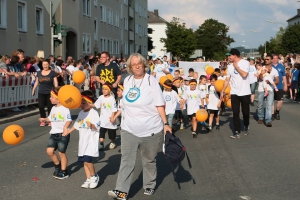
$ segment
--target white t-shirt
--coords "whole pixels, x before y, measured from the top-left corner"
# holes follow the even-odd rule
[[[254,75],[257,74],[257,69],[256,71],[255,65],[250,65],[249,72],[248,77],[249,75],[249,83],[251,84],[257,82],[257,77]]]
[[[201,98],[205,98],[205,94],[203,93],[201,93],[201,91],[196,89],[192,91],[190,90],[185,91],[183,98],[184,99],[186,100],[187,108],[187,114],[190,115],[194,114],[195,113],[199,110],[199,105],[201,105]]]
[[[267,90],[269,91],[273,91],[274,87],[269,84],[264,84],[263,82],[264,80],[265,81],[270,78],[272,80],[274,80],[276,76],[277,78],[279,75],[278,71],[274,68],[272,66],[272,69],[270,73],[269,74],[266,78],[264,77],[263,81],[261,81],[259,82],[258,86],[258,90],[259,92],[263,92],[264,90],[264,85],[267,85]]]
[[[182,99],[184,94],[185,90],[181,85],[178,89],[177,87],[178,91],[178,95],[180,99]],[[176,109],[177,110],[182,110],[180,108],[180,104],[179,104]],[[184,104],[182,109],[186,109],[186,104]]]
[[[208,90],[209,95],[208,100],[209,98],[209,102],[207,106],[207,109],[214,110],[219,110],[218,106],[220,99],[218,93],[217,95],[217,91],[216,91],[214,86],[210,86]]]
[[[70,65],[65,68],[68,70],[72,75],[73,73],[75,69],[76,68],[72,65]]]
[[[165,69],[165,65],[163,64],[157,64],[154,69],[154,72],[156,72],[156,78],[158,82],[159,82],[159,81],[161,77],[167,75],[162,71]]]
[[[51,127],[50,134],[55,134],[64,132],[63,131],[63,129],[67,121],[72,121],[70,111],[69,109],[61,105],[62,106],[53,106],[49,115],[48,118],[51,122]]]
[[[205,85],[199,84],[198,87],[201,92],[205,94],[208,94],[208,85]]]
[[[84,156],[84,155],[88,156],[97,157],[99,156],[98,143],[99,139],[100,121],[99,115],[97,111],[93,109],[91,109],[91,110],[87,112],[81,111],[80,112],[77,119],[74,124],[74,128],[79,131],[78,155],[79,156]],[[90,123],[95,125],[97,129],[97,130],[92,129],[87,126],[87,122],[91,122]]]
[[[117,107],[115,99],[112,95],[106,98],[104,95],[101,95],[94,104],[97,109],[101,108],[100,117],[101,126],[102,128],[113,129],[117,129],[117,126],[115,121],[113,124],[110,121],[110,117],[111,117],[113,112],[117,112]]]
[[[229,65],[228,66],[228,70],[227,77],[230,77],[230,88],[231,86],[230,94],[241,96],[250,95],[251,93],[249,79],[249,75],[245,78],[242,77],[235,69],[232,63]],[[250,63],[246,60],[241,59],[238,63],[238,67],[245,72],[249,73],[250,67]]]
[[[126,130],[136,136],[141,137],[148,137],[152,135],[160,132],[163,128],[163,122],[159,114],[156,106],[164,106],[164,102],[163,95],[158,82],[154,77],[147,74],[146,73],[143,79],[136,79],[132,76],[126,77],[124,81],[124,85],[123,98],[122,98],[124,109],[122,112],[122,119],[121,126],[122,130]],[[140,86],[139,88],[133,85]]]
[[[165,91],[163,91],[163,95],[165,103],[166,104],[165,109],[166,115],[173,114],[175,114],[175,111],[178,106],[180,99],[177,93],[173,90],[171,92]]]

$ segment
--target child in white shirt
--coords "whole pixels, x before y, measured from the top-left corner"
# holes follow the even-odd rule
[[[204,95],[203,100],[201,100],[200,108],[204,108],[205,109],[207,108],[206,101],[206,95],[208,94],[206,82],[207,82],[207,77],[205,75],[201,75],[199,81],[200,82],[198,87],[202,94],[203,93],[205,96]]]
[[[90,91],[84,91],[80,94],[82,95],[81,110],[78,115],[78,117],[73,126],[68,132],[68,134],[75,130],[75,129],[79,131],[78,155],[78,161],[84,163],[84,168],[87,179],[81,186],[83,188],[96,188],[98,184],[99,180],[99,175],[95,172],[95,168],[93,162],[93,158],[99,157],[98,144],[99,133],[100,127],[100,120],[99,115],[97,111],[91,108],[91,106],[93,103],[93,93]]]
[[[219,114],[219,110],[221,103],[219,93],[216,91],[214,86],[217,79],[218,78],[217,75],[213,74],[210,77],[210,81],[211,85],[208,88],[208,100],[207,100],[208,105],[207,105],[209,116],[209,127],[208,127],[211,132],[212,129],[212,125],[214,116],[216,119],[216,129],[219,130],[220,130],[219,120],[220,120]]]
[[[263,83],[264,93],[264,97],[267,97],[269,94],[267,87],[268,83],[265,81],[269,81],[269,82],[273,87],[275,91],[278,91],[278,87],[277,89],[276,85],[272,79],[269,75],[269,74],[266,68],[262,67],[262,65],[260,64],[256,64],[257,74],[256,76],[259,77],[260,74],[263,75]]]
[[[105,133],[108,132],[109,138],[111,141],[109,147],[110,150],[116,148],[116,145],[114,141],[116,137],[116,133],[117,127],[116,123],[111,123],[111,121],[114,117],[114,116],[117,111],[116,101],[113,95],[112,94],[112,85],[108,83],[106,83],[102,85],[102,91],[103,95],[100,96],[97,100],[94,105],[97,109],[101,109],[100,116],[101,125],[100,132],[100,137],[99,142],[100,140],[99,150],[103,150],[104,148],[104,143]]]

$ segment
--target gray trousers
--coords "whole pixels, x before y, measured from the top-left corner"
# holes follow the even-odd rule
[[[156,157],[158,152],[162,149],[163,135],[163,131],[160,132],[148,137],[138,137],[124,130],[121,130],[121,153],[122,153],[120,166],[116,186],[116,190],[128,193],[130,188],[131,182],[132,177],[135,166],[136,158],[137,151],[139,150],[141,155],[143,170],[143,188],[146,189],[146,188],[155,189],[156,185],[157,168],[156,167]]]

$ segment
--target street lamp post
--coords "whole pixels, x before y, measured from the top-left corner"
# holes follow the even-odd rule
[[[256,33],[262,33],[265,37],[264,33],[256,30],[250,30],[251,32]],[[266,45],[267,41],[265,41],[265,54],[266,52]]]

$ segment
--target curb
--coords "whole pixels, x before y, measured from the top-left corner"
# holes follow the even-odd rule
[[[24,118],[38,114],[39,114],[39,109],[36,109],[32,110],[28,112],[21,113],[17,115],[15,115],[8,117],[4,117],[2,120],[0,117],[0,125],[4,125],[2,124],[13,122]]]

